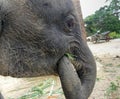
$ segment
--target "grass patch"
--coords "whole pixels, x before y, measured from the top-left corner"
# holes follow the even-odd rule
[[[34,87],[24,95],[16,99],[41,99],[39,98],[47,96],[51,96],[54,95],[52,96],[56,95],[54,94],[63,95],[63,91],[62,88],[58,88],[54,90],[53,91],[53,87],[55,87],[55,83],[54,80],[50,79],[44,81],[38,85]],[[15,99],[13,98],[8,98],[11,99]]]
[[[120,68],[120,64],[116,66],[118,67],[119,68]]]
[[[114,65],[111,63],[107,64],[105,65],[111,67]]]
[[[109,99],[109,98],[114,99],[115,95],[114,94],[117,93],[118,89],[120,88],[120,86],[119,86],[119,82],[117,81],[116,82],[111,82],[108,88],[106,89],[106,93],[105,94],[106,97],[107,97],[107,99]],[[113,98],[111,98],[112,96]],[[114,96],[114,97],[113,96]],[[115,99],[116,99],[116,98]]]
[[[117,76],[117,79],[120,80],[120,76]]]
[[[105,69],[104,72],[116,73],[116,70],[109,70]]]
[[[96,81],[98,81],[102,80],[102,78],[96,78]]]

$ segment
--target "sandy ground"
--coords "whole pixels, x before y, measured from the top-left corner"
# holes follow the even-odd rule
[[[119,88],[120,86],[120,39],[114,39],[116,40],[112,40],[109,42],[96,44],[88,43],[88,44],[95,57],[97,64],[97,68],[98,68],[96,84],[92,94],[90,98],[91,99],[120,99],[120,88]],[[119,89],[114,90],[114,88],[111,88],[116,86]],[[114,85],[112,84],[115,84],[115,86]],[[112,85],[114,86],[111,86]]]
[[[120,55],[120,39],[113,39],[115,40],[111,40],[110,42],[103,43],[105,42],[101,43],[94,44],[90,42],[88,42],[89,49],[90,48],[94,55],[95,56],[102,57],[100,56],[104,57],[104,55],[107,56],[111,55],[111,56],[115,57],[116,55]]]
[[[114,39],[116,40],[111,40],[110,42],[95,44],[90,43],[92,42],[88,42],[88,44],[90,48],[93,53],[96,60],[97,66],[97,78],[94,90],[89,99],[120,99],[120,88],[118,88],[119,85],[117,84],[120,84],[120,39]],[[42,77],[37,78],[23,79],[19,79],[15,78],[7,77],[0,76],[0,91],[1,91],[5,98],[6,99],[10,99],[7,97],[12,97],[13,99],[17,99],[17,97],[21,96],[28,92],[33,86],[37,85],[42,81],[47,79],[49,78],[51,77]],[[113,87],[117,86],[117,89],[115,90],[109,88],[111,88],[110,86],[112,82]],[[51,78],[54,78],[55,80],[55,81],[59,82],[59,79],[57,77],[53,77],[53,75]],[[58,83],[54,86],[60,86],[60,83]],[[110,91],[111,93],[109,94],[106,92]],[[45,98],[39,98],[42,99],[47,99]],[[53,98],[56,99],[58,98]],[[59,98],[62,99],[64,98]]]

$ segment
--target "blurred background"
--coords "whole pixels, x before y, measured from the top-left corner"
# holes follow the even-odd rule
[[[81,4],[82,11],[85,24],[85,27],[87,32],[87,36],[90,36],[96,33],[100,33],[98,34],[108,31],[112,32],[110,34],[111,39],[112,38],[120,38],[120,0],[91,0],[93,1],[89,0],[80,0]]]

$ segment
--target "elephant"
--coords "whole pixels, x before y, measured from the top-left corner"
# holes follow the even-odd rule
[[[0,0],[0,75],[16,77],[20,78],[25,77],[33,77],[53,75],[59,76],[66,99],[88,99],[94,87],[95,82],[96,78],[96,66],[94,58],[87,44],[83,39],[78,17],[77,12],[74,5],[73,0]],[[71,55],[72,59],[69,56]]]

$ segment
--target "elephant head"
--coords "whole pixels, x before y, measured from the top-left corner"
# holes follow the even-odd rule
[[[74,5],[72,0],[0,0],[0,74],[5,76],[9,75],[15,77],[32,77],[48,75],[57,75],[60,77],[64,93],[65,93],[66,99],[87,99],[92,91],[95,82],[96,74],[96,67],[94,59],[92,54],[88,47],[87,43],[83,40],[78,19]],[[66,57],[67,54],[71,54],[73,56],[72,60]]]

